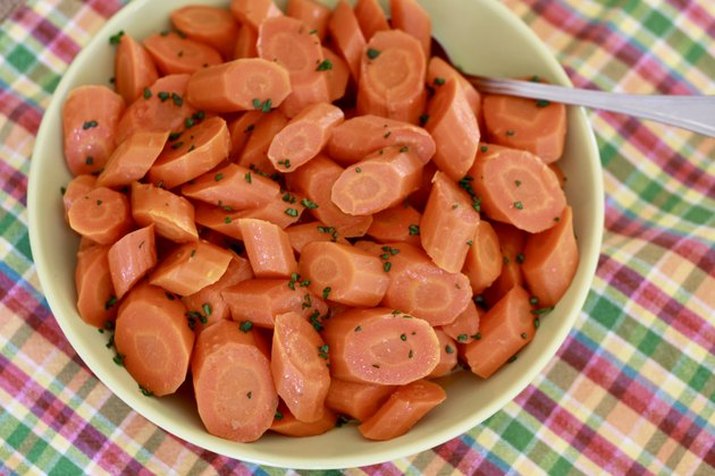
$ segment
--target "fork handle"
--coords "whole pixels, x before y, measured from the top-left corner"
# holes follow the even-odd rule
[[[715,137],[715,96],[707,95],[686,96],[625,94],[575,88],[502,78],[495,79],[476,76],[466,76],[478,90],[488,93],[500,94],[553,101],[571,105],[584,106],[620,113],[675,126],[705,135]]]

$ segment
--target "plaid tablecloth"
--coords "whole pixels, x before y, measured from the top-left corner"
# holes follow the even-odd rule
[[[543,372],[517,398],[483,424],[433,450],[378,466],[345,469],[345,474],[488,474],[511,473],[592,474],[715,474],[715,146],[715,139],[614,114],[590,112],[605,170],[606,231],[597,273],[588,300],[565,344]],[[26,191],[33,143],[44,109],[69,62],[123,2],[118,0],[2,0],[0,32],[0,441],[0,473],[95,474],[129,472],[213,474],[232,470],[240,474],[282,474],[287,471],[252,465],[213,454],[179,440],[134,413],[91,374],[66,341],[43,298],[33,264],[27,229]],[[638,93],[715,94],[715,0],[505,0],[506,4],[538,34],[559,59],[577,86]]]

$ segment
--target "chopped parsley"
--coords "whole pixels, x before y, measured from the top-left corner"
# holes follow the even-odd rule
[[[381,51],[373,48],[369,48],[366,53],[369,59],[376,59],[381,53]]]
[[[316,68],[316,71],[326,71],[331,70],[333,69],[333,65],[331,61],[327,59],[326,59],[321,62],[321,64],[320,62]]]
[[[89,121],[85,121],[82,126],[83,130],[85,130],[97,127],[98,126],[98,122],[95,120],[91,120]]]

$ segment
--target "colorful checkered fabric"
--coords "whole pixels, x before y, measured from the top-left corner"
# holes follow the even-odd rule
[[[344,469],[344,474],[599,474],[715,474],[715,139],[610,113],[590,112],[602,158],[606,195],[606,230],[596,277],[586,303],[566,342],[536,380],[505,408],[471,431],[430,451],[377,466]],[[128,408],[89,372],[65,339],[44,300],[34,268],[28,238],[26,200],[27,180],[34,137],[53,90],[73,57],[123,2],[119,0],[37,0],[22,2],[2,0],[4,18],[0,27],[0,407],[0,474],[194,473],[285,474],[284,470],[243,463],[192,446],[154,426]],[[576,86],[638,93],[715,94],[715,2],[711,0],[503,0],[556,54]]]

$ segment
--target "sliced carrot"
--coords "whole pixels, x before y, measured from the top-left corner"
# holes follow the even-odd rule
[[[454,180],[459,180],[463,178],[473,164],[479,142],[480,134],[475,115],[471,109],[461,88],[453,78],[438,89],[431,101],[428,110],[429,118],[425,128],[430,132],[436,142],[436,151],[433,160],[439,168]]]
[[[232,207],[223,205],[221,206],[210,205],[206,203],[196,202],[195,207],[195,220],[197,225],[237,240],[242,240],[242,235],[240,227],[241,212],[234,211]]]
[[[131,207],[133,220],[140,226],[154,225],[156,234],[172,241],[180,243],[198,241],[198,234],[194,218],[194,206],[184,198],[150,184],[142,184],[134,181],[131,188]]]
[[[223,298],[230,310],[230,314],[233,320],[240,322],[249,322],[258,327],[272,329],[277,315],[296,311],[318,330],[322,329],[322,320],[328,313],[328,307],[323,300],[307,289],[307,282],[299,276],[294,276],[289,279],[251,279],[243,281],[222,291]]]
[[[328,48],[323,47],[322,50],[327,70],[325,72],[330,102],[338,100],[344,97],[346,92],[347,86],[350,79],[350,71],[347,62],[340,56]]]
[[[306,204],[312,205],[301,196],[287,192],[275,197],[264,205],[240,211],[236,213],[236,218],[241,219],[245,218],[262,220],[275,224],[283,230],[290,226],[301,220],[302,214],[306,208]]]
[[[260,58],[242,58],[217,65],[204,68],[192,75],[187,85],[187,100],[194,106],[200,109],[217,112],[229,112],[249,110],[260,110],[267,113],[271,108],[279,106],[291,92],[292,88],[288,71],[280,64]]]
[[[276,170],[286,173],[290,173],[320,153],[329,140],[332,130],[344,120],[344,115],[342,109],[327,103],[317,103],[306,107],[287,124],[272,140],[267,155]]]
[[[567,178],[564,172],[561,168],[556,162],[553,162],[548,164],[549,168],[554,172],[558,179],[561,188],[564,189],[566,184]]]
[[[373,215],[373,221],[366,234],[381,243],[403,242],[418,246],[420,246],[419,229],[419,225],[421,218],[421,214],[415,209],[408,204],[400,204]]]
[[[84,322],[98,328],[103,328],[107,322],[115,320],[117,309],[117,300],[112,282],[107,255],[109,250],[109,246],[94,245],[77,252],[77,261],[75,271],[75,284],[77,292],[77,311]]]
[[[201,240],[194,243],[190,243],[179,246],[163,259],[150,275],[149,280],[152,285],[160,286],[173,293],[183,296],[194,294],[205,287],[218,281],[225,272],[232,258],[231,252]]]
[[[63,197],[64,215],[66,220],[69,221],[68,214],[69,210],[74,202],[84,196],[96,187],[97,176],[87,174],[81,174],[72,178],[63,192]]]
[[[465,345],[463,355],[472,372],[483,378],[488,378],[534,338],[535,330],[528,293],[520,285],[513,288],[482,317],[480,323],[480,332],[481,338]]]
[[[493,226],[498,239],[502,262],[502,269],[499,275],[493,283],[484,291],[483,295],[487,305],[492,306],[498,301],[510,290],[516,286],[524,286],[523,274],[521,270],[521,264],[524,258],[523,252],[526,241],[527,233],[519,229],[507,224],[496,222]]]
[[[392,27],[404,31],[419,40],[425,54],[426,59],[430,57],[431,44],[432,38],[432,30],[431,19],[427,11],[415,0],[390,0],[391,17]]]
[[[279,197],[280,189],[277,183],[256,173],[252,173],[249,169],[234,164],[230,164],[222,168],[205,173],[182,187],[182,195],[216,205],[228,206],[236,210],[240,210],[264,205],[274,198]]]
[[[482,145],[469,174],[474,178],[473,186],[476,193],[480,198],[484,213],[492,219],[508,223],[531,233],[543,231],[555,225],[566,204],[565,195],[554,172],[538,157],[529,152],[490,145]]]
[[[480,312],[473,301],[471,299],[466,308],[452,323],[441,326],[442,331],[448,336],[460,344],[464,344],[480,338],[479,332]]]
[[[285,230],[289,237],[292,248],[298,253],[302,252],[303,247],[309,243],[316,241],[330,241],[348,244],[347,240],[339,236],[336,229],[325,225],[318,221],[303,223],[290,226]]]
[[[97,187],[75,200],[68,212],[69,225],[73,230],[99,244],[112,244],[130,230],[132,226],[129,203],[127,197],[121,193],[104,187]]]
[[[203,121],[186,132],[180,138],[165,149],[149,170],[148,177],[152,183],[170,189],[196,178],[212,169],[228,157],[230,149],[230,137],[226,123],[222,118],[215,116]]]
[[[420,211],[423,211],[429,198],[432,188],[432,183],[434,176],[438,169],[434,162],[430,161],[423,167],[423,176],[422,183],[419,188],[408,197],[408,202]]]
[[[242,24],[239,30],[233,54],[233,59],[250,58],[256,58],[258,55],[256,46],[258,35],[257,29],[248,24]]]
[[[422,180],[422,162],[416,154],[410,151],[407,146],[398,147],[393,145],[367,156],[361,161],[345,169],[332,186],[331,197],[332,202],[342,211],[350,215],[370,215],[391,207],[403,201],[407,196],[418,188]]]
[[[437,265],[450,272],[459,272],[463,267],[469,249],[473,244],[473,240],[480,220],[480,216],[469,197],[457,184],[441,172],[437,172],[433,179],[433,187],[423,214],[420,229],[421,242],[426,252]]]
[[[439,378],[450,374],[458,367],[457,346],[455,340],[444,332],[441,328],[438,328],[434,330],[438,338],[440,345],[440,359],[438,364],[432,372],[428,376],[428,378]]]
[[[328,25],[328,29],[335,47],[339,54],[344,58],[348,65],[353,79],[356,83],[359,79],[361,58],[364,52],[366,40],[361,30],[354,12],[349,3],[344,0],[339,0],[334,9]]]
[[[222,60],[220,53],[215,49],[207,45],[182,36],[174,32],[166,32],[151,35],[143,40],[143,45],[151,56],[158,69],[163,75],[174,74],[194,73],[208,66],[221,64]]]
[[[157,255],[153,224],[126,234],[111,246],[108,253],[108,261],[113,285],[117,299],[120,299],[157,264]]]
[[[380,31],[389,30],[390,28],[382,8],[377,0],[357,0],[354,10],[358,23],[365,39],[369,41],[376,32]]]
[[[329,361],[329,350],[316,330],[298,313],[290,312],[276,316],[274,326],[271,356],[271,368],[274,381],[278,394],[286,404],[291,413],[300,421],[311,423],[320,420],[323,416],[325,398],[330,384]]]
[[[97,178],[97,186],[119,187],[131,184],[134,181],[141,179],[148,171],[163,149],[170,133],[166,132],[137,132],[118,145],[108,160],[104,168]]]
[[[189,5],[182,8],[173,10],[170,15],[170,19],[174,27],[190,39],[207,44],[219,52],[225,60],[231,58],[238,33],[238,26],[231,12],[226,9],[204,5]]]
[[[323,336],[330,349],[331,375],[335,378],[351,381],[390,385],[404,385],[427,376],[438,364],[440,351],[437,336],[427,321],[402,314],[397,314],[388,308],[377,307],[369,309],[355,309],[344,312],[338,317],[326,321]]]
[[[462,90],[471,110],[473,111],[479,124],[481,112],[481,95],[467,79],[456,69],[443,59],[434,55],[429,61],[427,71],[426,84],[432,88],[436,89],[447,83],[451,79],[455,79]]]
[[[208,432],[219,437],[241,442],[255,441],[263,435],[271,426],[279,401],[271,375],[269,358],[261,350],[262,344],[256,331],[242,330],[235,323],[228,321],[220,321],[201,332],[197,340],[191,362],[194,392],[200,417]]]
[[[232,0],[230,7],[231,12],[238,21],[242,24],[247,24],[256,30],[267,19],[283,15],[281,11],[272,0]]]
[[[356,116],[347,120],[333,130],[328,146],[328,154],[337,162],[344,165],[352,164],[361,160],[367,155],[389,146],[406,146],[420,158],[423,164],[427,163],[434,155],[436,148],[434,140],[426,130],[408,123],[373,115]]]
[[[373,416],[357,427],[360,432],[367,439],[380,441],[395,438],[405,434],[429,412],[445,400],[447,396],[445,391],[438,384],[424,380],[418,380],[397,389]]]
[[[125,108],[125,103],[121,96],[104,86],[88,85],[75,88],[70,92],[62,108],[62,117],[64,148],[64,155],[68,168],[73,175],[88,174],[100,171],[115,148],[117,142],[116,133],[118,122]]]
[[[255,275],[260,278],[271,278],[288,277],[297,271],[297,264],[288,236],[279,226],[263,220],[246,218],[239,221],[239,226],[249,260]]]
[[[267,114],[263,114],[260,119],[256,122],[252,132],[241,153],[238,158],[237,163],[242,166],[260,171],[267,174],[273,173],[275,170],[267,155],[273,137],[289,122],[286,116],[279,110],[274,110]]]
[[[248,141],[258,122],[263,115],[261,111],[254,110],[252,111],[247,111],[235,119],[229,121],[227,124],[231,138],[231,147],[230,156],[235,159],[239,157]]]
[[[286,436],[297,437],[316,436],[324,433],[335,427],[338,418],[336,414],[329,409],[325,408],[320,419],[314,422],[308,423],[299,420],[286,408],[281,408],[280,405],[270,429],[270,430]]]
[[[351,417],[360,421],[364,421],[374,414],[390,395],[398,387],[391,385],[385,385],[355,382],[340,380],[333,377],[326,399],[326,405],[333,410],[339,413]]]
[[[549,230],[528,236],[525,248],[522,269],[524,277],[532,294],[537,298],[540,306],[545,307],[554,306],[561,298],[568,288],[577,269],[579,260],[578,248],[573,229],[573,212],[571,207],[567,206],[562,214],[558,223]]]
[[[185,380],[194,342],[194,334],[187,324],[184,307],[179,300],[170,300],[161,288],[149,285],[144,282],[134,287],[120,305],[115,327],[114,342],[117,351],[121,356],[124,367],[143,389],[157,396],[162,396],[174,393]]]
[[[369,253],[349,245],[330,242],[315,242],[307,244],[303,249],[299,261],[299,268],[301,276],[310,281],[310,290],[319,295],[321,294],[326,298],[346,305],[367,307],[377,305],[382,299],[389,283],[389,279],[380,259]]]
[[[144,89],[152,85],[158,78],[158,73],[151,57],[144,47],[135,41],[130,35],[125,33],[120,38],[116,51],[114,60],[115,82],[115,88],[118,94],[122,96],[126,104],[130,104],[138,98],[143,93]]]
[[[331,15],[331,10],[326,6],[314,0],[288,0],[286,8],[286,14],[303,22],[309,29],[311,34],[315,34],[322,42],[326,35],[328,23]]]
[[[358,84],[357,107],[358,114],[372,114],[416,124],[423,113],[426,99],[426,93],[424,85],[426,70],[426,58],[419,42],[413,37],[399,30],[378,31],[368,43],[361,57],[360,76]]]
[[[463,271],[468,276],[472,288],[472,292],[476,295],[480,294],[495,281],[501,273],[503,264],[503,257],[501,252],[498,238],[493,228],[489,222],[485,220],[480,220],[473,240],[473,244],[468,251]]]

